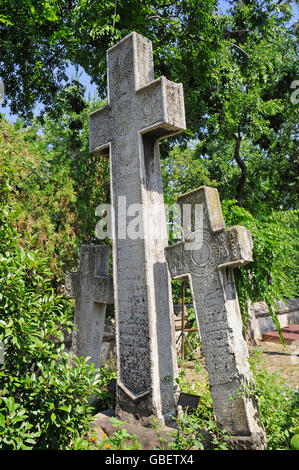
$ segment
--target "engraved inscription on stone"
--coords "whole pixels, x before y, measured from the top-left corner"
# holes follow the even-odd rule
[[[133,120],[133,104],[131,100],[125,100],[116,105],[116,123],[115,130],[116,134],[120,135],[121,136],[128,134],[132,128]],[[124,114],[126,117],[125,121],[124,119]]]
[[[243,227],[236,226],[225,230],[217,189],[202,187],[178,198],[178,203],[182,209],[184,204],[203,204],[203,220],[202,243],[194,250],[186,249],[185,245],[188,240],[166,248],[165,252],[170,272],[173,278],[180,279],[188,277],[190,281],[197,321],[201,338],[206,367],[208,372],[215,415],[219,425],[225,428],[234,436],[247,436],[250,442],[250,448],[263,448],[265,444],[265,433],[259,421],[256,402],[244,392],[248,385],[252,386],[253,380],[248,364],[248,353],[246,344],[242,335],[242,324],[232,269],[233,267],[246,264],[252,260],[252,243],[250,233]],[[192,234],[188,234],[188,238],[192,239]],[[240,390],[244,393],[241,397]]]

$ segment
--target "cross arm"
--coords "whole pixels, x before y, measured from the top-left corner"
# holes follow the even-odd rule
[[[113,277],[108,275],[108,270],[110,247],[106,245],[81,245],[80,254],[79,268],[78,272],[67,273],[65,283],[64,291],[66,296],[78,299],[80,297],[92,299],[93,302],[109,304],[114,303],[113,282]]]
[[[183,88],[181,83],[175,83],[168,80],[163,76],[136,90],[137,100],[138,115],[140,123],[141,133],[150,133],[159,138],[166,137],[184,131],[186,127],[184,105]]]
[[[217,237],[220,250],[220,255],[218,267],[220,268],[227,267],[235,267],[243,265],[248,263],[252,261],[253,250],[253,246],[251,234],[244,226],[234,226],[220,232]]]
[[[96,153],[100,152],[102,153],[106,153],[109,143],[111,139],[110,132],[111,110],[110,106],[105,106],[89,115],[89,149],[91,153]]]
[[[99,303],[112,304],[114,303],[113,285],[113,280],[112,276],[104,276],[90,275],[85,273],[83,274],[78,272],[67,273],[65,284],[65,288],[64,290],[65,296],[73,298],[78,298],[80,292],[83,279],[84,277],[84,285],[88,287],[88,291],[82,293],[92,298],[93,302]]]
[[[185,242],[180,242],[170,246],[166,247],[164,251],[165,252],[165,256],[172,279],[188,279],[187,268],[184,262],[184,256]]]

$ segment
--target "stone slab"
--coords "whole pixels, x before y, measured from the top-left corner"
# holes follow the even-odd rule
[[[147,427],[140,425],[127,423],[120,426],[120,429],[125,429],[132,435],[136,434],[138,437],[138,441],[141,445],[143,450],[150,450],[155,449],[161,447],[157,434],[152,428]],[[103,432],[109,436],[113,434],[116,430],[112,423],[110,419],[114,414],[113,410],[106,412],[101,412],[96,415],[92,423],[92,427],[96,432],[99,439],[103,439]],[[161,438],[166,439],[167,442],[163,443],[163,449],[168,450],[171,448],[167,444],[172,441],[170,434],[175,432],[177,428],[168,426],[163,428],[163,429],[160,433]]]
[[[286,344],[290,344],[294,342],[294,341],[298,341],[299,343],[299,325],[290,325],[282,328],[282,334]],[[277,331],[269,331],[271,332],[264,333],[262,337],[263,341],[281,343],[281,340]]]

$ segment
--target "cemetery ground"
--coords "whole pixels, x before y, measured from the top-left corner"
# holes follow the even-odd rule
[[[182,392],[195,395],[200,397],[197,410],[185,409],[174,424],[175,430],[170,428],[164,429],[154,422],[151,428],[145,430],[108,417],[103,422],[103,427],[97,425],[94,441],[94,449],[110,450],[155,449],[198,450],[231,450],[230,435],[225,431],[218,428],[213,417],[212,401],[209,390],[208,377],[200,343],[196,338],[197,333],[188,333],[191,351],[188,342],[185,349],[185,358],[183,362],[178,356],[179,372],[178,382]],[[258,395],[262,422],[266,430],[268,445],[269,450],[291,449],[290,442],[298,428],[298,400],[299,358],[298,345],[277,343],[257,340],[256,345],[248,345],[251,367],[253,371]],[[114,371],[116,367],[114,358],[103,366],[105,370]]]
[[[298,345],[297,346],[287,344],[284,346],[280,343],[269,342],[257,340],[257,346],[249,346],[249,352],[251,355],[257,353],[260,355],[262,365],[271,373],[277,373],[278,377],[286,381],[287,385],[293,387],[298,387],[299,379],[299,350]],[[195,361],[186,361],[185,363],[181,363],[181,370],[185,370],[188,383],[196,383],[199,379],[206,383],[207,379],[205,371],[202,367],[204,362],[203,357],[199,354]],[[198,363],[201,367],[201,371],[199,375],[196,369]]]

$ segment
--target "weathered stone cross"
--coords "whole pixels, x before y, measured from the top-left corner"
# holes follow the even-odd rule
[[[189,225],[185,227],[184,241],[166,248],[166,257],[171,274],[174,279],[189,279],[197,321],[201,339],[213,402],[215,416],[219,425],[225,428],[233,435],[239,446],[244,445],[250,448],[263,447],[265,440],[264,432],[259,422],[257,408],[253,400],[246,392],[247,386],[252,386],[252,377],[249,369],[247,347],[242,335],[242,324],[233,272],[233,268],[252,261],[252,241],[250,232],[243,226],[234,226],[226,230],[217,189],[202,187],[177,198],[184,221],[184,211],[191,207],[191,217]],[[196,228],[196,206],[201,204],[203,211],[202,228]]]
[[[111,196],[113,211],[112,216],[113,250],[113,269],[118,367],[116,414],[131,421],[149,422],[152,415],[164,421],[170,413],[175,413],[175,379],[177,369],[170,280],[163,248],[168,245],[159,157],[158,140],[179,132],[185,129],[184,105],[182,85],[170,82],[164,77],[154,80],[153,56],[151,42],[146,38],[133,32],[107,51],[108,75],[108,105],[90,115],[90,152],[110,153]],[[129,232],[126,216],[134,216],[139,211],[138,231]]]
[[[72,350],[77,356],[90,357],[90,362],[94,363],[98,369],[100,365],[100,353],[104,331],[105,321],[106,304],[111,304],[114,302],[112,277],[108,275],[108,267],[110,250],[110,246],[100,245],[82,245],[80,251],[79,271],[68,273],[66,279],[65,294],[70,297],[75,297],[76,301],[74,323],[75,328],[72,337]]]

